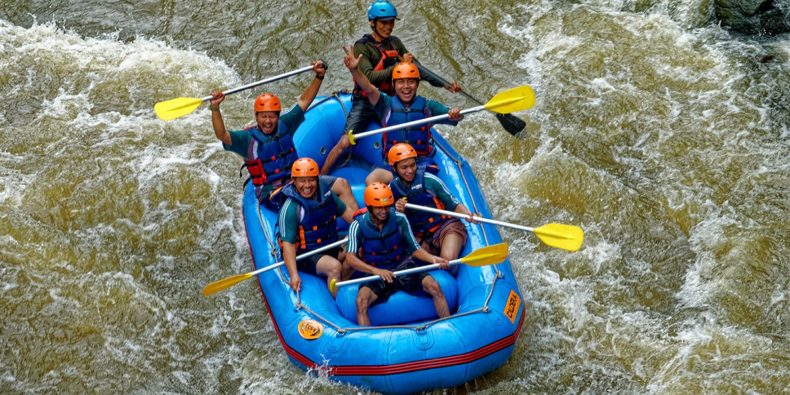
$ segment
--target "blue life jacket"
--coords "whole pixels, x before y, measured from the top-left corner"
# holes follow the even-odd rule
[[[292,182],[282,188],[282,194],[299,204],[304,210],[304,214],[299,223],[299,229],[295,245],[298,251],[307,252],[338,241],[338,236],[336,220],[337,205],[332,195],[331,186],[322,181],[319,176],[317,192],[320,200],[312,199],[307,199],[301,196]]]
[[[252,137],[248,149],[245,164],[250,174],[252,182],[256,189],[256,194],[260,200],[264,197],[260,196],[260,187],[269,184],[276,186],[285,182],[290,176],[290,168],[298,158],[292,136],[284,123],[279,120],[276,132],[272,135],[266,135],[256,126],[248,130]]]
[[[360,250],[356,253],[364,262],[381,269],[389,270],[398,265],[401,261],[407,257],[407,251],[404,245],[400,231],[397,222],[395,209],[391,207],[387,221],[380,231],[371,221],[369,212],[357,217],[356,221],[359,225],[359,230],[362,235],[362,241],[360,244]]]
[[[382,135],[382,152],[385,159],[387,154],[392,146],[398,143],[408,143],[414,148],[420,158],[433,155],[433,143],[430,130],[433,124],[429,123],[408,128],[384,133]],[[405,123],[430,117],[432,114],[428,108],[426,99],[421,96],[417,96],[407,108],[396,95],[390,96],[390,112],[386,119],[382,119],[383,126],[391,126]]]
[[[444,204],[434,195],[425,189],[425,177],[426,167],[418,165],[415,177],[410,186],[407,190],[403,182],[398,176],[389,184],[396,201],[403,197],[407,198],[408,202],[413,204],[432,208],[445,209]],[[407,216],[412,229],[415,235],[419,238],[424,238],[429,236],[435,232],[443,223],[452,217],[411,209],[407,209],[405,213]]]

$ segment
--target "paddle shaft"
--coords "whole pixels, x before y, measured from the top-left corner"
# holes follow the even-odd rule
[[[435,116],[390,126],[374,130],[353,135],[354,138],[357,139],[373,135],[406,128],[442,120],[449,118],[449,113]],[[460,114],[463,115],[484,110],[487,108],[483,105],[466,109],[460,111]]]
[[[406,208],[434,213],[437,214],[447,215],[459,218],[469,219],[469,216],[461,213],[422,206],[409,203],[406,203]],[[536,230],[530,227],[509,223],[477,216],[472,216],[472,219],[478,222],[487,223],[533,232]]]
[[[333,248],[341,245],[346,242],[347,242],[348,238],[344,238],[335,242],[306,253],[296,256],[296,260],[297,260],[312,256],[322,252],[324,252]],[[273,269],[284,265],[285,264],[284,260],[270,266],[265,267],[249,273],[250,277]]]
[[[497,118],[504,129],[511,134],[515,135],[522,131],[527,126],[524,122],[511,114],[496,114]],[[429,75],[439,81],[446,86],[452,85],[450,82],[418,63],[416,64],[421,74]],[[478,104],[483,104],[483,102],[472,96],[462,88],[459,92],[467,98]]]
[[[313,66],[311,65],[285,73],[254,82],[235,88],[227,90],[221,93],[224,95],[229,95],[255,87],[261,85],[276,81],[290,77],[294,75],[313,70]],[[201,99],[201,101],[204,102],[209,100],[213,98],[213,96],[207,96]]]
[[[423,65],[418,63],[417,65],[419,70],[421,74],[429,74],[435,79],[447,86],[452,85],[449,81],[442,77],[429,70]],[[472,96],[468,93],[462,89],[458,92],[460,93],[469,99],[479,104],[484,104],[483,102]]]
[[[440,267],[439,263],[426,265],[397,271],[392,273],[396,276],[400,276],[412,274],[436,269]],[[380,280],[382,278],[378,275],[370,276],[356,279],[338,282],[334,285],[338,288],[342,286],[349,285],[364,283]],[[449,265],[452,266],[462,263],[462,258],[449,261]]]

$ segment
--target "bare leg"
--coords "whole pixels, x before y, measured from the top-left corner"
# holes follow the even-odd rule
[[[360,326],[370,326],[370,322],[367,311],[369,306],[379,297],[368,287],[360,287],[358,293],[356,302],[357,304],[357,321]]]
[[[440,256],[448,260],[452,260],[457,259],[463,246],[462,242],[463,240],[460,236],[454,233],[449,233],[444,237],[441,243],[441,249]]]
[[[340,262],[336,259],[328,255],[323,255],[318,261],[316,265],[316,272],[323,274],[327,277],[327,286],[329,287],[332,280],[339,281],[342,271],[342,266]],[[336,295],[336,291],[332,295],[334,298]]]
[[[435,279],[429,275],[424,277],[422,281],[423,288],[426,292],[432,296],[435,307],[437,313],[440,318],[446,317],[450,315],[449,308],[446,300],[442,290],[438,283]]]
[[[388,185],[393,179],[392,173],[386,170],[379,168],[374,170],[367,176],[365,182],[367,186],[375,182],[380,182]]]

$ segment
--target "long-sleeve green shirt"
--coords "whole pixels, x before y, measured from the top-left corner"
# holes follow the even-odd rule
[[[394,68],[394,64],[382,70],[373,70],[382,58],[381,51],[377,48],[377,44],[384,50],[396,50],[401,57],[409,52],[401,41],[396,36],[391,36],[383,40],[381,43],[376,43],[374,39],[370,34],[366,34],[363,38],[357,41],[354,46],[354,55],[358,56],[362,53],[358,68],[368,79],[373,85],[377,86],[389,82]],[[444,87],[444,82],[427,75],[421,76],[421,79],[426,81],[432,85],[438,87]]]

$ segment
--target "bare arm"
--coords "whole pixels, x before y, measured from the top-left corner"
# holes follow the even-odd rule
[[[448,264],[449,260],[428,253],[425,249],[419,247],[412,255],[412,257],[420,260],[425,262],[439,264],[441,268],[446,270],[449,266]]]
[[[212,125],[217,139],[228,145],[232,144],[231,136],[226,130],[219,106],[222,101],[224,101],[224,95],[219,91],[211,92],[213,97],[210,101],[210,108],[212,116]]]
[[[358,258],[356,254],[351,252],[346,252],[346,263],[355,269],[362,272],[380,276],[383,280],[390,283],[393,281],[394,277],[393,273],[391,271],[379,269],[371,265],[370,265]]]
[[[283,258],[284,262],[289,274],[290,280],[289,284],[294,291],[297,292],[301,289],[301,280],[298,273],[296,262],[296,248],[294,244],[287,242],[283,241],[282,246],[282,250]]]
[[[315,74],[315,77],[303,93],[297,100],[297,103],[303,111],[306,111],[317,95],[318,91],[319,91],[326,72],[326,66],[324,62],[319,60],[313,62],[313,70]]]
[[[355,57],[353,53],[353,48],[350,46],[344,46],[343,49],[345,53],[344,59],[344,63],[351,73],[354,80],[366,93],[370,103],[375,106],[379,99],[380,95],[378,90],[361,71],[358,66],[362,56],[361,54]]]

